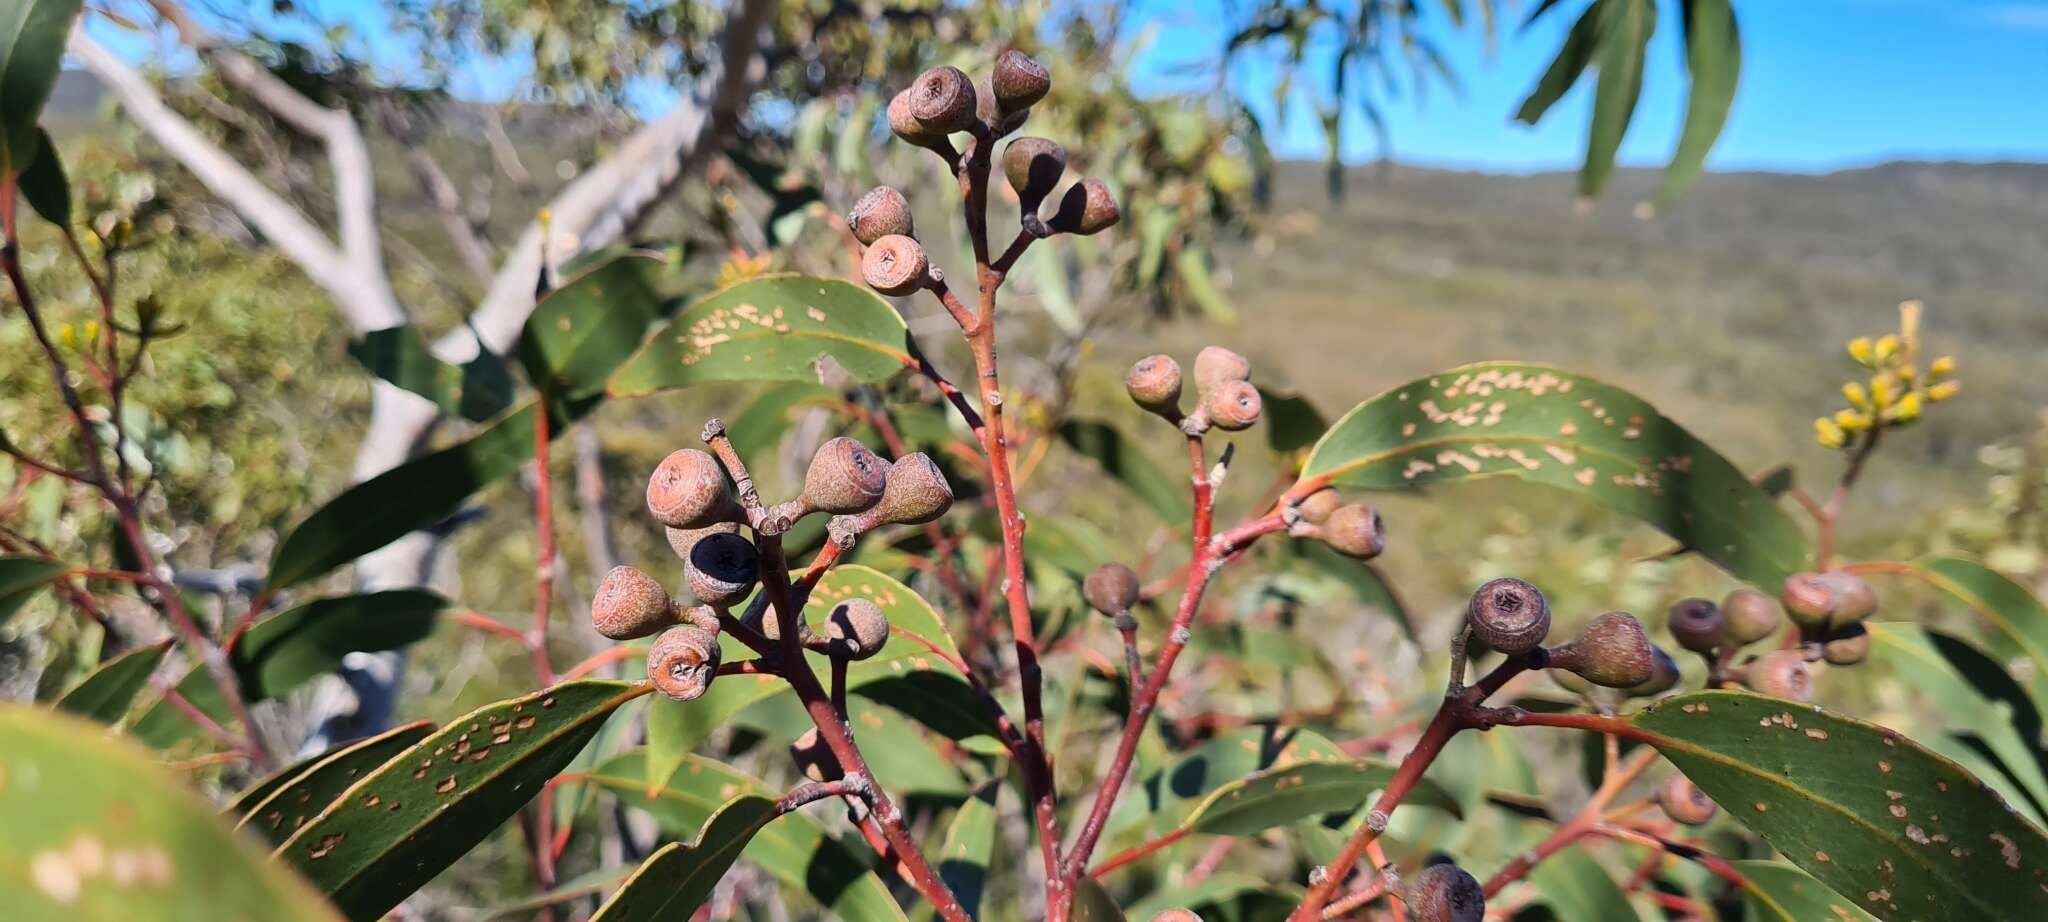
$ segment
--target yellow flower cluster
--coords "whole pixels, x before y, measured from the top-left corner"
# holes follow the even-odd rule
[[[724,288],[763,275],[772,267],[772,255],[766,252],[756,255],[751,255],[735,248],[720,266],[717,279],[717,287]]]
[[[1919,332],[1922,304],[1914,300],[1900,304],[1900,331],[1876,338],[1858,337],[1846,344],[1849,356],[1872,374],[1866,381],[1849,381],[1840,389],[1848,406],[1813,422],[1818,443],[1828,448],[1846,448],[1882,429],[1911,424],[1920,418],[1926,405],[1950,399],[1960,393],[1960,383],[1954,379],[1956,364],[1953,357],[1945,356],[1934,359],[1924,369],[1917,364],[1921,344]]]

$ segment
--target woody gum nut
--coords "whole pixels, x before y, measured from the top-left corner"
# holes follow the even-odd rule
[[[1204,402],[1204,407],[1213,424],[1218,428],[1228,431],[1241,431],[1257,423],[1262,415],[1262,397],[1256,387],[1245,381],[1230,381],[1209,392]]]
[[[1429,866],[1416,875],[1407,885],[1404,898],[1410,919],[1416,922],[1481,922],[1485,914],[1485,899],[1483,887],[1470,873],[1453,864],[1443,863]]]
[[[1318,528],[1321,539],[1333,549],[1347,556],[1362,560],[1374,558],[1385,548],[1385,532],[1381,516],[1374,507],[1364,504],[1349,504],[1338,507]]]
[[[1182,374],[1180,366],[1171,356],[1156,354],[1138,360],[1129,370],[1126,380],[1127,393],[1135,404],[1151,412],[1173,420],[1180,416],[1179,404],[1182,391]]]
[[[1727,642],[1728,630],[1727,620],[1719,608],[1706,599],[1688,598],[1674,604],[1668,611],[1667,629],[1681,648],[1697,653],[1710,654]]]
[[[1054,231],[1086,236],[1095,234],[1116,224],[1120,219],[1120,209],[1110,188],[1099,179],[1087,179],[1069,188],[1062,198],[1060,205],[1048,225]]]
[[[715,677],[719,665],[720,651],[717,636],[692,624],[672,628],[662,634],[650,649],[648,661],[648,675],[656,689],[673,700],[690,701],[702,696]]]
[[[880,237],[873,242],[862,255],[862,272],[864,281],[879,293],[892,297],[912,294],[925,284],[928,277],[929,267],[927,256],[922,246],[908,236],[891,234]]]
[[[810,509],[831,514],[853,514],[863,512],[875,506],[885,494],[889,467],[866,446],[854,439],[841,436],[827,441],[814,455],[806,472],[802,500]]]
[[[1838,630],[1863,621],[1876,612],[1878,605],[1877,597],[1868,583],[1859,576],[1843,570],[1832,570],[1820,575],[1820,580],[1826,584],[1832,592],[1835,600],[1835,607],[1829,619],[1829,627]]]
[[[853,598],[835,605],[826,618],[825,633],[834,653],[852,660],[865,660],[879,653],[887,642],[889,635],[889,624],[885,614],[876,603],[864,598]]]
[[[999,110],[1006,114],[1028,109],[1046,96],[1050,86],[1049,72],[1044,65],[1022,52],[1013,49],[1005,52],[998,58],[992,73],[991,83]]]
[[[1798,650],[1787,649],[1770,652],[1751,661],[1744,666],[1742,681],[1746,687],[1757,693],[1802,703],[1811,701],[1813,694],[1811,675],[1803,656]]]
[[[1481,585],[1468,604],[1467,619],[1476,636],[1494,650],[1510,655],[1527,652],[1542,643],[1550,630],[1551,614],[1544,595],[1533,585],[1515,578],[1498,578]]]
[[[889,467],[882,498],[873,511],[878,521],[902,525],[924,524],[938,519],[949,510],[954,498],[952,488],[935,462],[926,453],[918,452],[901,457]]]
[[[1021,210],[1028,214],[1035,214],[1040,204],[1056,186],[1066,169],[1067,153],[1061,145],[1047,139],[1035,137],[1020,137],[1010,141],[1005,148],[1001,165],[1008,183],[1018,196]]]
[[[1826,627],[1839,603],[1834,585],[1817,573],[1796,573],[1786,578],[1781,591],[1780,602],[1787,615],[1803,628]]]
[[[1782,626],[1783,616],[1779,605],[1761,592],[1749,587],[1732,591],[1722,602],[1721,609],[1727,624],[1727,640],[1737,646],[1744,646],[1768,638]]]
[[[959,68],[941,65],[923,73],[909,89],[910,114],[928,131],[947,134],[968,130],[976,116],[976,93],[971,79]]]
[[[1673,821],[1683,825],[1694,826],[1705,825],[1718,811],[1717,804],[1683,774],[1674,772],[1659,789],[1656,798],[1658,805]]]
[[[756,550],[752,542],[736,534],[719,533],[708,535],[696,543],[686,561],[685,578],[692,594],[699,602],[718,607],[728,606],[743,599],[753,590],[758,574]]]
[[[1660,648],[1652,647],[1652,673],[1650,679],[1628,689],[1629,696],[1647,698],[1662,694],[1674,688],[1680,680],[1681,674],[1675,661],[1668,652]]]
[[[1296,509],[1302,520],[1312,524],[1320,525],[1326,522],[1344,503],[1342,496],[1336,489],[1326,487],[1316,491],[1303,499],[1297,504]]]
[[[911,102],[914,87],[905,89],[894,96],[887,107],[887,117],[893,132],[899,137],[912,144],[951,153],[953,149],[944,132],[935,131],[925,125],[914,116]]]
[[[1860,663],[1868,657],[1872,641],[1867,629],[1861,624],[1854,624],[1826,640],[1822,646],[1823,658],[1832,665],[1847,666]]]
[[[1633,615],[1616,611],[1597,616],[1574,640],[1551,651],[1549,666],[1572,672],[1597,685],[1625,690],[1651,681],[1655,672],[1654,651],[1641,624]]]
[[[741,525],[735,521],[718,522],[699,529],[682,529],[664,526],[665,536],[669,545],[679,560],[688,561],[692,547],[706,536],[719,533],[737,534]]]
[[[650,477],[646,491],[646,503],[651,516],[665,526],[683,529],[701,528],[737,516],[737,509],[723,468],[710,453],[695,449],[681,449],[663,459]]]
[[[890,186],[879,186],[862,196],[847,215],[847,221],[857,239],[864,244],[871,244],[885,236],[894,235],[910,237],[914,235],[914,226],[908,202],[900,191]]]
[[[1084,580],[1083,596],[1096,611],[1113,616],[1130,611],[1138,602],[1141,588],[1137,574],[1128,567],[1118,563],[1106,563],[1092,570]]]
[[[649,636],[674,623],[674,603],[662,585],[652,577],[630,566],[615,566],[600,582],[591,605],[592,626],[602,635],[613,640],[629,640]]]
[[[844,773],[836,757],[823,742],[817,728],[813,727],[797,739],[788,749],[802,776],[814,782],[825,782],[842,778]]]
[[[1222,384],[1233,381],[1248,381],[1251,374],[1250,362],[1243,356],[1227,348],[1212,345],[1203,348],[1198,354],[1194,363],[1193,372],[1198,390],[1206,393],[1214,390]]]

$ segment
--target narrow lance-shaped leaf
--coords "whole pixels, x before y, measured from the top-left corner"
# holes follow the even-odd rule
[[[2033,692],[2039,709],[2048,710],[2048,607],[2024,586],[1981,564],[1963,558],[1934,556],[1918,559],[1913,566],[1921,578],[1965,604],[2014,644],[2036,664]]]
[[[171,646],[171,641],[167,640],[129,651],[105,663],[56,700],[54,708],[108,725],[117,723],[125,716],[135,696],[144,686]]]
[[[513,383],[499,358],[487,352],[457,367],[434,356],[418,330],[410,324],[371,331],[349,343],[349,355],[377,377],[434,402],[444,412],[476,422],[484,422],[504,411],[512,403]]]
[[[1089,458],[1167,523],[1178,524],[1187,521],[1192,513],[1186,475],[1173,479],[1134,443],[1109,423],[1087,420],[1072,420],[1059,425],[1058,432],[1060,439],[1073,450]]]
[[[2044,777],[2040,714],[2024,689],[1992,658],[1961,639],[1911,624],[1870,624],[1871,660],[1914,689],[1915,697],[1928,702],[1940,720],[1943,736],[1922,739],[1929,747],[1961,763],[1988,755],[1987,766],[1998,765],[1983,780],[1994,785],[2011,804],[2028,807],[2037,821],[2048,804],[2048,777]]]
[[[673,842],[655,851],[597,911],[591,922],[651,922],[688,918],[709,899],[714,887],[741,854],[751,839],[777,817],[775,800],[759,795],[741,795],[725,803],[709,818],[695,840],[687,844]]]
[[[1249,835],[1331,813],[1350,811],[1362,805],[1370,794],[1385,787],[1396,772],[1396,765],[1361,759],[1344,761],[1314,761],[1262,771],[1218,787],[1189,816],[1182,826],[1196,832],[1230,835]],[[1453,795],[1425,779],[1409,797],[1413,803],[1438,807],[1457,817],[1463,814]]]
[[[575,277],[542,299],[528,318],[517,349],[531,381],[545,391],[577,402],[602,394],[608,377],[639,349],[651,327],[675,309],[658,296],[649,275],[660,262],[651,252],[626,252]]]
[[[46,130],[38,128],[37,133],[37,145],[40,151],[19,178],[21,195],[39,215],[51,223],[63,227],[69,226],[71,218],[71,196],[68,181],[58,151]]]
[[[816,362],[829,356],[854,379],[871,383],[885,380],[908,366],[913,368],[916,351],[900,314],[876,295],[845,280],[790,276],[763,277],[737,284],[690,304],[659,330],[612,377],[608,389],[614,397],[637,396],[711,381],[817,381]]]
[[[477,844],[540,792],[541,786],[569,762],[615,709],[646,691],[646,686],[585,679],[487,706],[449,724],[344,791],[337,800],[280,846],[276,854],[297,867],[349,917],[362,922],[379,918]]]
[[[1516,120],[1528,125],[1536,125],[1544,115],[1574,84],[1589,65],[1599,37],[1599,14],[1603,4],[1597,1],[1585,10],[1569,31],[1557,55],[1528,97],[1523,101],[1516,114]],[[1531,23],[1555,0],[1548,0],[1530,18]]]
[[[61,562],[39,558],[15,556],[0,556],[0,625],[4,625],[8,618],[23,606],[67,568]]]
[[[1113,809],[1107,828],[1113,833],[1147,820],[1152,833],[1162,833],[1182,825],[1189,815],[1217,789],[1260,771],[1303,764],[1311,760],[1338,761],[1344,758],[1340,749],[1324,737],[1307,730],[1254,726],[1227,732],[1163,764],[1138,765],[1141,779]]]
[[[1745,905],[1757,922],[1809,922],[1814,919],[1832,922],[1877,922],[1868,913],[1798,869],[1769,861],[1741,861],[1732,863],[1749,884],[1744,889]]]
[[[1002,789],[999,782],[991,779],[976,790],[962,803],[948,827],[937,858],[939,875],[971,917],[979,919],[994,847],[997,800]]]
[[[0,180],[11,178],[30,168],[40,149],[38,120],[56,82],[68,36],[82,8],[81,0],[14,0],[0,14]]]
[[[0,859],[0,906],[9,922],[67,922],[102,919],[147,922],[200,919],[259,919],[280,922],[331,922],[339,917],[303,882],[281,866],[268,862],[183,784],[141,750],[84,720],[29,708],[13,707],[0,710]]]
[[[1589,197],[1598,194],[1612,170],[1620,146],[1640,96],[1650,37],[1654,31],[1657,15],[1656,0],[1599,0],[1595,7],[1601,15],[1596,88],[1586,154],[1580,177],[1580,194]]]
[[[331,750],[298,767],[280,784],[265,787],[267,795],[243,805],[238,800],[237,829],[249,829],[273,846],[279,845],[337,800],[341,793],[438,729],[434,723],[422,720]]]
[[[2048,835],[2012,812],[1999,797],[1960,767],[1891,730],[1785,701],[1740,692],[1708,691],[1663,700],[1630,718],[1637,729],[1732,817],[1760,835],[1791,862],[1876,916],[1937,922],[2029,918],[2039,912],[2041,885],[2048,885]]]
[[[1495,361],[1456,368],[1402,385],[1364,402],[1340,419],[1312,450],[1303,478],[1329,478],[1335,485],[1372,489],[1399,489],[1495,477],[1522,479],[1572,492],[1647,522],[1747,582],[1772,588],[1808,564],[1807,539],[1796,523],[1729,461],[1636,395],[1584,376],[1538,365]]]
[[[1687,65],[1691,80],[1685,124],[1656,200],[1661,203],[1669,203],[1689,188],[1703,171],[1706,158],[1726,122],[1739,79],[1741,60],[1741,42],[1732,0],[1684,0],[1683,9],[1686,40]]]

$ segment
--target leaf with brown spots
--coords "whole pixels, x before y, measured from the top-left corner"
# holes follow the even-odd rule
[[[0,707],[0,916],[11,922],[67,922],[102,919],[142,922],[197,919],[333,922],[340,917],[287,868],[266,860],[148,752],[92,723],[36,708]]]
[[[529,378],[556,400],[579,401],[603,395],[608,377],[638,350],[652,326],[666,319],[676,307],[657,295],[651,276],[662,259],[649,251],[624,251],[594,266],[542,298],[526,322],[516,350]]]
[[[2034,918],[2048,893],[2048,835],[2011,811],[2002,799],[1956,764],[1883,727],[1830,714],[1817,708],[1741,692],[1709,691],[1666,699],[1631,717],[1632,724],[1733,818],[1755,831],[1794,864],[1876,916],[1930,922]]]
[[[1741,861],[1732,863],[1746,878],[1748,886],[1743,888],[1745,905],[1755,922],[1876,922],[1869,914],[1803,872],[1780,863],[1765,861]]]
[[[1563,489],[1645,521],[1747,582],[1775,589],[1787,575],[1807,567],[1810,553],[1806,536],[1786,513],[1733,464],[1644,401],[1624,390],[1566,371],[1525,363],[1493,362],[1460,367],[1402,385],[1360,404],[1337,422],[1310,453],[1302,478],[1327,480],[1337,486],[1371,490],[1414,489],[1434,484],[1506,477]]]
[[[708,382],[759,381],[817,381],[817,362],[829,356],[854,379],[870,383],[882,381],[913,365],[917,351],[897,310],[872,292],[844,280],[780,274],[740,282],[689,305],[658,330],[612,375],[607,389],[613,397],[638,396]]]
[[[752,838],[778,816],[774,799],[758,795],[742,795],[725,802],[708,818],[695,840],[689,843],[671,843],[654,852],[598,910],[590,922],[656,922],[660,920],[689,918],[709,897],[714,887],[740,855]]]
[[[294,773],[238,813],[237,829],[249,829],[275,847],[334,803],[343,792],[437,729],[433,722],[421,721],[337,748],[288,770]],[[359,805],[366,808],[394,807],[369,794]]]
[[[486,706],[442,728],[343,791],[335,801],[282,844],[276,854],[295,865],[353,920],[376,920],[489,835],[528,802],[577,754],[614,710],[647,691],[647,686],[586,679]]]

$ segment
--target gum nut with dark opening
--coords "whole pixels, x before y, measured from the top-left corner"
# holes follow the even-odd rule
[[[720,650],[717,636],[694,625],[681,625],[667,630],[658,637],[649,652],[648,675],[657,690],[675,701],[690,701],[702,696],[715,678],[720,660]]]
[[[1204,406],[1213,425],[1225,431],[1239,431],[1249,428],[1261,419],[1263,407],[1262,395],[1249,381],[1232,381],[1223,383],[1208,393]]]
[[[685,574],[686,582],[692,594],[699,602],[716,607],[727,607],[746,598],[752,591],[758,577],[757,553],[753,543],[737,534],[718,533],[709,535],[696,543],[686,563]]]
[[[815,453],[807,470],[802,496],[803,502],[811,509],[831,514],[856,514],[870,509],[881,500],[886,490],[889,466],[858,440],[842,436],[829,440]]]
[[[679,560],[687,561],[691,550],[698,541],[711,534],[738,534],[741,525],[735,521],[726,521],[695,529],[682,529],[664,526],[665,537],[671,549]]]
[[[937,520],[949,510],[954,498],[950,485],[937,463],[921,451],[898,459],[889,467],[883,496],[877,508],[880,521],[901,525],[918,525]]]
[[[1481,922],[1485,915],[1485,897],[1483,887],[1470,873],[1454,864],[1440,863],[1426,867],[1407,883],[1404,901],[1410,917],[1415,922]]]
[[[1667,629],[1680,647],[1695,653],[1710,654],[1726,643],[1728,634],[1727,621],[1720,608],[1709,600],[1698,598],[1686,598],[1672,605],[1668,612]]]

